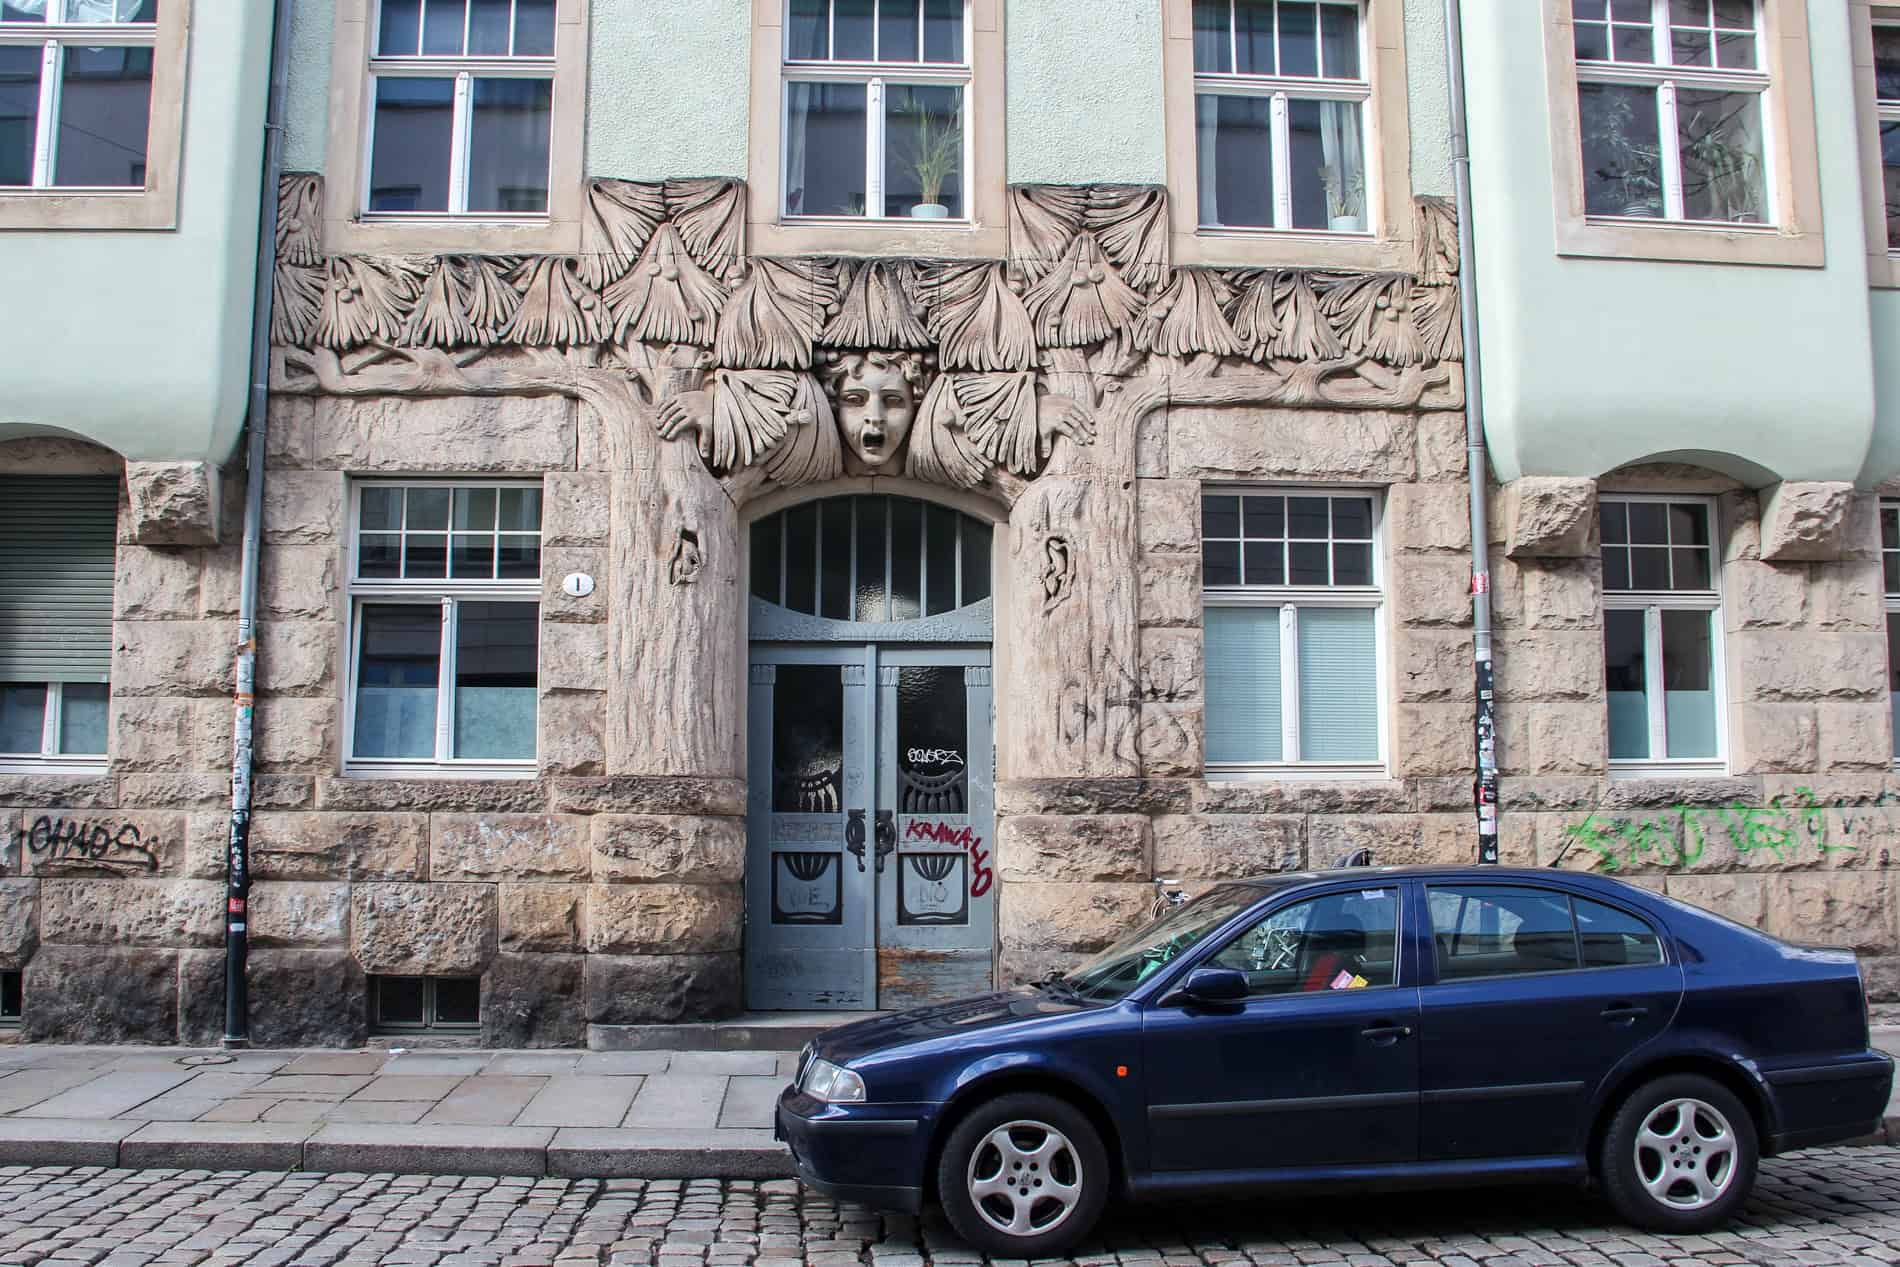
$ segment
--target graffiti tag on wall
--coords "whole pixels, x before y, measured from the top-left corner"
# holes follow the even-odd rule
[[[1595,857],[1604,872],[1646,867],[1690,867],[1725,840],[1743,859],[1766,854],[1777,864],[1857,851],[1859,846],[1831,835],[1827,812],[1831,807],[1843,816],[1843,834],[1852,834],[1855,824],[1849,809],[1821,805],[1810,788],[1798,788],[1792,796],[1772,798],[1766,805],[1752,806],[1736,801],[1720,806],[1679,804],[1654,813],[1598,820],[1595,814],[1562,829],[1565,842],[1557,862],[1576,847]]]
[[[37,863],[68,863],[118,870],[152,873],[158,871],[157,840],[146,841],[137,825],[130,822],[115,824],[104,821],[90,821],[41,815],[33,823],[26,837],[27,850]]]

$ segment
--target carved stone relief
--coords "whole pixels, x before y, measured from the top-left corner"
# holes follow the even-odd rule
[[[737,498],[758,488],[885,472],[960,488],[984,487],[1008,502],[1046,468],[1059,442],[1092,445],[1108,393],[1134,375],[1210,381],[1196,396],[1215,401],[1356,408],[1457,407],[1460,387],[1446,364],[1460,358],[1455,223],[1443,200],[1419,199],[1415,273],[1347,273],[1291,268],[1174,268],[1169,259],[1165,190],[1144,186],[1018,186],[1009,191],[1010,258],[996,261],[756,257],[745,252],[742,186],[726,179],[590,183],[579,256],[324,256],[319,245],[319,177],[295,174],[282,183],[273,331],[278,391],[415,395],[568,393],[611,408],[619,425],[646,427],[665,444],[692,444],[705,468]]]

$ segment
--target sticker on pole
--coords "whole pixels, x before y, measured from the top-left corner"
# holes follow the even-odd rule
[[[1471,582],[1471,593],[1475,595],[1487,593],[1490,589],[1489,576],[1488,572],[1473,572]]]

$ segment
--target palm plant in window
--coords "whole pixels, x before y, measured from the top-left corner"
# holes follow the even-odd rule
[[[1764,181],[1759,147],[1745,130],[1724,117],[1708,121],[1700,110],[1689,118],[1683,131],[1689,139],[1683,148],[1685,200],[1693,200],[1698,192],[1706,199],[1705,211],[1709,219],[1754,224],[1762,220]]]
[[[914,100],[895,113],[906,123],[910,138],[906,156],[920,191],[920,202],[911,209],[912,218],[939,219],[949,216],[949,208],[941,200],[945,186],[959,171],[962,156],[963,134],[959,115],[935,112],[921,102]]]
[[[1322,180],[1326,191],[1330,229],[1340,232],[1362,232],[1365,228],[1365,179],[1362,171],[1346,171],[1340,167],[1329,164],[1322,168]]]

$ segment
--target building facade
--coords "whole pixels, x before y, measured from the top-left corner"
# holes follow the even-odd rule
[[[614,1042],[614,1027],[765,1011],[900,1008],[1068,967],[1146,917],[1157,888],[1308,866],[1471,860],[1477,851],[1465,379],[1442,6],[1428,0],[718,0],[664,10],[627,0],[304,0],[295,7],[273,285],[249,924],[252,1034],[259,1043],[341,1043],[429,1028],[525,1047]],[[1900,600],[1900,492],[1881,101],[1900,71],[1884,8],[1781,0],[1466,0],[1465,31],[1487,433],[1503,860],[1612,871],[1782,934],[1857,946],[1877,1000],[1900,1000],[1890,603]],[[0,230],[0,252],[43,269],[68,326],[151,303],[145,344],[75,368],[17,350],[0,425],[0,534],[29,565],[0,570],[0,652],[9,682],[0,792],[0,969],[19,1034],[47,1040],[212,1042],[220,1035],[238,538],[235,499],[255,179],[194,221],[89,232],[45,218],[62,203],[40,120],[43,103],[17,201],[43,219]],[[181,162],[255,168],[269,15],[211,16],[185,0],[68,0],[57,15],[8,4],[0,38],[58,60],[66,37],[247,36],[215,70],[194,54]],[[148,284],[163,253],[229,265],[189,323]],[[217,377],[215,400],[169,403],[150,386],[184,367]],[[120,292],[69,284],[115,250]]]

